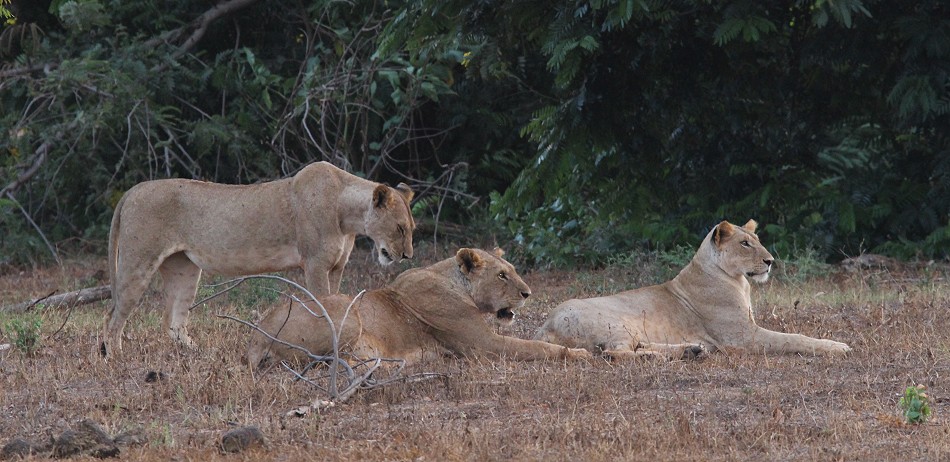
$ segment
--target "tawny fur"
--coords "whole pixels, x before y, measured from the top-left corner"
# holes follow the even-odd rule
[[[787,353],[840,355],[852,350],[846,343],[772,331],[758,326],[753,318],[748,277],[760,283],[767,280],[774,258],[761,244],[755,232],[757,224],[751,220],[745,226],[738,227],[724,221],[709,232],[693,259],[674,279],[663,284],[596,298],[568,300],[557,307],[536,334],[536,339],[601,353],[614,358],[661,357],[673,359],[723,349],[763,353]]]
[[[419,361],[435,355],[450,354],[465,356],[505,357],[516,360],[571,359],[592,357],[588,350],[567,348],[544,342],[497,335],[489,325],[486,315],[494,315],[500,322],[511,322],[513,310],[522,307],[531,290],[501,254],[462,248],[455,256],[427,267],[405,271],[386,287],[368,292],[354,302],[347,313],[352,297],[341,295],[319,298],[340,333],[339,344],[343,354],[363,359],[378,357]],[[258,327],[280,339],[305,348],[314,355],[332,354],[332,339],[328,322],[310,312],[321,314],[320,308],[310,301],[309,310],[297,303],[272,309]],[[265,360],[307,360],[301,351],[277,344],[256,330],[249,343],[247,358],[253,367]]]
[[[375,242],[381,265],[412,256],[412,233],[415,227],[409,207],[413,192],[403,183],[395,188],[362,179],[324,162],[309,164],[291,178],[253,185],[226,185],[192,180],[172,179],[143,182],[130,189],[120,201],[114,214],[110,235],[109,262],[114,305],[107,323],[102,353],[121,348],[121,335],[128,316],[137,304],[156,271],[162,274],[166,306],[164,327],[172,338],[187,346],[193,345],[186,328],[188,313],[202,272],[235,276],[300,268],[304,271],[305,286],[314,293],[322,295],[338,292],[343,272],[357,235],[367,235]]]

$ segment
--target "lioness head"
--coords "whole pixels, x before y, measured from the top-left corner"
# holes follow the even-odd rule
[[[746,276],[761,284],[768,279],[774,258],[761,244],[755,232],[757,224],[754,220],[749,220],[744,226],[738,227],[726,221],[722,222],[716,226],[710,234],[710,238],[720,256],[719,265],[725,272],[735,277]]]
[[[480,311],[494,314],[501,323],[508,324],[512,322],[515,315],[513,310],[523,306],[527,298],[531,295],[531,291],[527,284],[523,281],[512,265],[501,257],[505,254],[500,248],[491,253],[476,249],[462,248],[456,253],[456,261],[462,274],[470,284],[472,297]]]
[[[379,263],[384,266],[403,259],[411,259],[413,255],[412,236],[415,226],[409,206],[414,194],[407,184],[401,183],[395,188],[380,184],[375,188],[372,199],[373,203],[372,210],[367,214],[365,227],[367,235],[373,240]]]

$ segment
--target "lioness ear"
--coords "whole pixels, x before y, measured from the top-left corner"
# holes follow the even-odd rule
[[[462,271],[467,274],[478,267],[482,266],[483,262],[481,258],[474,249],[462,248],[456,253],[456,259],[459,266]]]
[[[379,208],[384,208],[390,205],[392,198],[390,190],[388,186],[380,184],[374,189],[373,194],[373,203],[374,207]]]
[[[722,241],[727,238],[734,234],[734,225],[724,220],[716,227],[713,233],[713,242],[717,247],[721,247]]]
[[[410,203],[414,197],[414,192],[407,184],[400,182],[395,189],[402,194],[405,199],[407,203]]]
[[[746,224],[742,226],[743,229],[750,233],[754,234],[758,224],[755,220],[750,219]]]
[[[505,255],[505,251],[499,247],[495,247],[493,251],[493,253],[495,256],[500,258],[504,256]]]

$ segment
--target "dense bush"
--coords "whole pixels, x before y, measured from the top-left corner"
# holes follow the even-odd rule
[[[871,250],[902,257],[945,257],[950,251],[950,25],[948,5],[938,0],[917,0],[901,3],[872,0],[727,1],[679,0],[503,1],[282,1],[228,0],[217,5],[184,1],[52,0],[3,3],[14,16],[0,31],[0,260],[24,261],[48,255],[50,247],[103,240],[112,208],[125,189],[144,179],[177,176],[228,182],[255,182],[290,174],[308,161],[324,159],[377,181],[410,181],[420,193],[416,209],[421,216],[462,221],[489,206],[490,228],[523,261],[561,265],[604,261],[607,255],[646,245],[666,247],[693,243],[719,219],[761,221],[763,236],[781,258],[799,248],[816,248],[825,258]],[[472,230],[486,230],[483,211]]]

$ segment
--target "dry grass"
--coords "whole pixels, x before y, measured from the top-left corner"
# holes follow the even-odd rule
[[[950,322],[945,314],[950,302],[946,269],[933,267],[896,274],[879,271],[806,279],[783,273],[753,292],[757,321],[766,327],[848,342],[856,352],[846,359],[792,356],[772,357],[716,354],[702,361],[663,364],[525,363],[450,358],[413,367],[412,372],[441,372],[446,378],[359,393],[347,403],[302,417],[285,417],[286,411],[309,402],[320,394],[281,370],[255,377],[241,362],[248,329],[212,315],[224,313],[252,319],[276,298],[262,286],[248,287],[194,310],[190,332],[201,348],[195,352],[179,350],[161,331],[160,296],[152,294],[131,319],[124,351],[116,361],[104,362],[95,355],[106,304],[66,311],[43,311],[43,346],[33,358],[11,349],[0,353],[0,445],[13,438],[44,439],[88,417],[112,433],[136,427],[145,429],[149,444],[128,450],[122,457],[138,460],[293,460],[300,457],[327,460],[845,460],[947,460],[950,456],[950,429],[941,398],[950,385]],[[668,277],[671,265],[652,260],[593,272],[535,272],[524,275],[535,294],[509,334],[529,338],[551,308],[566,298],[614,292]],[[42,269],[0,276],[0,305],[92,284],[104,260],[71,261],[64,269]],[[896,400],[906,385],[926,383],[934,402],[934,418],[918,427],[900,424]],[[222,433],[238,425],[258,425],[267,437],[267,447],[235,456],[220,455],[218,445]],[[365,255],[357,255],[346,273],[346,290],[378,287],[394,275],[370,265]],[[163,380],[145,381],[152,371],[164,374]],[[0,328],[12,317],[0,313]],[[6,330],[0,343],[10,342]]]

